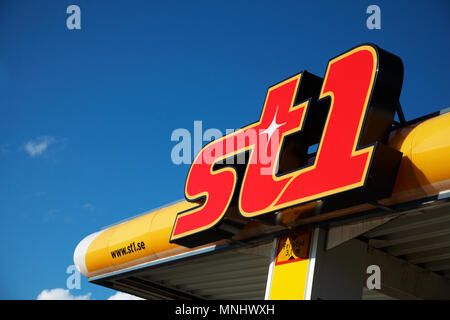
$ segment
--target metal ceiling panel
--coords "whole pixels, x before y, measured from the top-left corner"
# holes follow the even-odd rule
[[[441,202],[439,206],[421,209],[410,213],[406,213],[397,218],[386,223],[362,235],[372,247],[383,250],[393,256],[398,257],[425,269],[447,277],[450,275],[450,202]]]
[[[173,264],[163,264],[137,270],[131,275],[127,273],[109,278],[96,280],[97,283],[149,299],[242,299],[251,300],[255,299],[262,300],[264,296],[272,249],[272,242],[269,242],[250,247],[238,248],[207,255],[195,256]]]

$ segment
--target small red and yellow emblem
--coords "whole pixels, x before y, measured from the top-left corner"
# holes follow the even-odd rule
[[[304,260],[309,258],[310,244],[311,237],[311,233],[310,231],[304,232],[285,236],[279,239],[277,251],[277,255],[275,263],[277,265],[299,261]]]

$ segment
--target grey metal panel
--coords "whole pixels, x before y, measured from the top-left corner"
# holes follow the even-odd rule
[[[450,222],[446,222],[442,223],[424,226],[419,226],[413,229],[398,232],[389,234],[384,236],[382,240],[375,244],[374,247],[379,248],[390,247],[401,244],[414,242],[412,241],[424,240],[441,236],[450,235]]]
[[[364,234],[363,237],[368,241],[369,246],[383,250],[393,256],[401,258],[409,262],[420,266],[430,271],[449,277],[450,275],[450,202],[444,201],[438,206],[434,206],[430,208],[424,208],[418,211],[406,213],[395,219]]]
[[[412,254],[408,255],[405,256],[406,260],[414,264],[418,264],[430,262],[437,261],[450,258],[450,251],[448,247],[443,247],[445,248],[441,248]]]
[[[380,292],[376,290],[370,290],[366,288],[363,288],[363,291],[362,300],[395,300],[395,299]]]
[[[433,261],[435,262],[427,263],[424,266],[424,267],[429,270],[434,271],[445,271],[450,270],[450,259],[444,259],[446,260]]]
[[[387,252],[395,256],[403,256],[409,254],[422,252],[436,249],[441,248],[445,248],[450,249],[450,235],[445,235],[443,236],[419,240],[408,243],[397,245],[390,247],[385,248]]]
[[[208,299],[264,299],[265,290],[272,247],[272,242],[246,248],[241,248],[205,256],[195,257],[177,264],[157,266],[139,271],[130,276],[114,279],[114,286],[120,290],[128,292],[132,290],[133,294],[150,299],[174,299],[181,297],[188,297]],[[169,293],[160,292],[159,286],[167,288]]]
[[[444,213],[450,209],[447,208],[435,209],[428,212],[421,211],[410,213],[403,215],[388,223],[365,234],[367,237],[372,238],[379,237],[384,235],[393,234],[399,232],[429,225],[435,225],[439,223],[444,222],[450,221],[450,215]]]

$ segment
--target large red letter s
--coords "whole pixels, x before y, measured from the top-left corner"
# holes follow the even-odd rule
[[[180,244],[191,247],[195,246],[206,240],[212,241],[224,238],[229,236],[229,232],[215,228],[224,216],[231,202],[234,192],[237,178],[235,170],[230,167],[224,167],[217,170],[213,170],[215,163],[224,158],[224,137],[208,144],[197,156],[190,169],[186,182],[185,191],[185,195],[188,200],[201,202],[201,204],[197,207],[178,214],[172,232],[171,241]],[[214,157],[212,162],[205,160],[204,154],[209,154]]]
[[[260,153],[259,150],[267,151],[273,149],[277,150],[280,142],[274,137],[297,129],[301,124],[303,120],[307,103],[293,107],[294,102],[300,80],[303,74],[301,73],[272,87],[268,91],[262,114],[259,121],[235,132],[214,141],[205,146],[197,156],[191,167],[186,181],[185,194],[188,201],[196,201],[200,203],[198,207],[179,213],[174,224],[171,238],[172,242],[190,247],[232,236],[240,225],[238,221],[230,219],[231,212],[238,216],[237,201],[229,208],[239,181],[238,173],[242,175],[247,162],[240,165],[216,165],[219,163],[243,154],[250,154],[252,158]],[[273,123],[277,119],[283,122],[282,126],[274,128]],[[269,135],[267,133],[272,121],[272,126]],[[262,165],[266,167],[274,164],[270,163]],[[227,150],[231,144],[233,150]],[[256,162],[261,163],[260,158]]]

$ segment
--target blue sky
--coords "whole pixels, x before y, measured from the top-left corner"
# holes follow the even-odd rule
[[[171,160],[171,151],[175,144],[169,139],[176,128],[186,128],[192,132],[194,120],[203,120],[203,128],[239,128],[258,119],[268,87],[304,69],[323,77],[329,59],[361,43],[372,42],[402,58],[405,68],[405,75],[401,101],[406,118],[410,119],[448,107],[450,100],[450,40],[450,1],[210,1],[97,1],[0,0],[0,213],[2,219],[0,225],[0,299],[35,299],[44,290],[66,287],[66,268],[71,265],[74,248],[83,237],[105,226],[181,198],[189,165],[174,165]],[[106,299],[116,292],[89,283],[83,277],[80,290],[70,290],[72,296],[87,296],[92,299]],[[81,30],[68,30],[66,26],[66,7],[75,3],[81,7]],[[369,30],[366,26],[366,7],[375,3],[381,8],[381,30]]]

